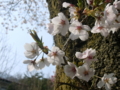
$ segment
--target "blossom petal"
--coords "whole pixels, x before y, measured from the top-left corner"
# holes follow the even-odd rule
[[[105,84],[102,80],[97,83],[97,87],[99,88],[103,87],[104,83]]]
[[[78,39],[79,35],[75,35],[71,33],[69,37],[72,41],[73,40]]]
[[[28,71],[33,71],[35,69],[33,64],[28,64]]]
[[[75,55],[78,59],[82,59],[83,54],[80,52],[76,52]]]
[[[87,31],[90,31],[92,29],[87,25],[83,25],[83,29]]]
[[[70,6],[72,4],[65,2],[63,2],[62,7],[66,8]]]
[[[110,84],[106,83],[105,84],[105,89],[107,90],[111,90],[111,88]]]
[[[79,38],[83,41],[86,41],[88,39],[89,35],[87,31],[83,30],[81,30]]]
[[[24,48],[28,51],[29,51],[33,50],[33,48],[30,44],[26,43],[24,46]]]
[[[23,63],[26,64],[30,64],[31,62],[31,60],[24,60]]]

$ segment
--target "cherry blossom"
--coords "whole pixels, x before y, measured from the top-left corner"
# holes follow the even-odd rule
[[[63,2],[62,7],[64,7],[65,8],[74,6],[75,5],[65,2]]]
[[[61,28],[57,25],[52,24],[54,23],[50,23],[48,24],[47,25],[47,29],[49,34],[53,35],[53,36],[59,33]]]
[[[117,82],[117,78],[112,76],[115,74],[113,73],[110,74],[106,75],[108,74],[104,74],[104,76],[100,79],[102,80],[98,82],[97,87],[100,88],[104,86],[105,86],[105,89],[107,90],[111,90],[111,86],[109,86]]]
[[[37,60],[37,64],[38,64],[40,69],[44,68],[45,66],[49,66],[50,64],[47,59],[48,58],[44,58],[40,59],[38,62]]]
[[[72,21],[78,20],[77,15],[78,9],[79,8],[74,5],[66,2],[63,2],[62,6],[65,8],[69,7],[70,18],[70,20],[71,18],[70,23],[72,23]]]
[[[120,1],[116,0],[113,2],[113,4],[116,9],[120,9]]]
[[[78,59],[84,59],[84,62],[90,65],[92,62],[97,60],[97,59],[93,57],[96,55],[96,50],[91,48],[86,50],[82,53],[80,52],[76,52],[75,55]]]
[[[64,66],[64,71],[66,75],[73,79],[75,77],[76,73],[76,69],[77,69],[76,65],[72,64],[74,63],[69,62],[67,63],[69,64]]]
[[[60,64],[64,63],[63,56],[66,54],[64,52],[57,47],[55,46],[53,46],[51,51],[52,52],[48,53],[48,61],[54,65],[62,65]]]
[[[79,38],[83,41],[87,40],[89,36],[88,32],[86,32],[90,30],[90,27],[87,25],[82,25],[82,23],[78,21],[73,21],[69,28],[69,31],[72,33],[70,37],[72,40]]]
[[[28,67],[28,71],[32,71],[36,69],[37,70],[39,70],[39,68],[36,62],[36,58],[35,60],[24,60],[23,62],[24,64],[28,64],[27,69]]]
[[[105,24],[105,18],[102,14],[101,12],[96,12],[95,15],[96,18],[94,19],[96,19],[95,24],[95,26],[103,24]]]
[[[93,4],[93,0],[87,0],[87,2],[90,6],[91,5]]]
[[[102,36],[107,37],[109,34],[109,27],[108,27],[104,24],[99,24],[101,25],[96,25],[92,28],[91,32],[94,33],[100,33]]]
[[[105,17],[106,24],[110,25],[113,24],[113,23],[117,17],[118,12],[113,5],[110,5],[110,3],[106,5],[108,6],[105,7],[104,13],[104,17]]]
[[[59,33],[64,36],[67,34],[69,26],[69,21],[68,20],[62,12],[58,13],[58,16],[55,17],[51,20],[52,24],[48,24],[48,28],[49,26],[48,30],[51,34],[52,32],[52,35],[55,35]]]
[[[83,64],[83,65],[78,67],[77,69],[77,73],[76,76],[80,79],[82,79],[88,82],[90,79],[94,74],[95,70],[94,69],[89,67],[87,64]]]
[[[29,58],[33,59],[34,57],[39,55],[39,51],[40,49],[37,44],[38,43],[33,42],[30,44],[26,43],[24,46],[24,47],[26,50],[24,53],[27,58]]]

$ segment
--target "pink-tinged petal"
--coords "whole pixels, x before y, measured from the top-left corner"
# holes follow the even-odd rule
[[[71,4],[66,2],[63,2],[62,7],[67,8],[68,6],[69,8]]]
[[[79,34],[79,31],[78,31],[76,26],[71,25],[69,28],[69,30],[72,34],[77,35]]]
[[[49,56],[48,58],[48,62],[52,64],[54,63],[54,59],[51,59]]]
[[[51,20],[54,25],[60,25],[61,19],[57,16],[55,17]]]
[[[88,56],[95,56],[96,54],[96,50],[94,49],[90,49],[90,54],[89,52],[90,55]]]
[[[38,70],[40,69],[37,63],[34,65],[34,67],[37,71]]]
[[[41,69],[45,67],[45,63],[42,61],[40,61],[39,64],[39,68]]]
[[[68,63],[69,64],[64,66],[64,71],[66,75],[73,79],[75,77],[76,73],[76,66],[72,63],[68,62]]]
[[[54,24],[50,23],[47,24],[48,33],[51,34],[52,34],[52,33],[54,29]]]
[[[82,26],[82,23],[78,21],[73,21],[72,24],[78,26]]]
[[[106,83],[105,84],[105,89],[107,90],[111,90],[111,88],[110,84]]]
[[[83,29],[87,31],[90,31],[92,29],[87,25],[83,25]]]
[[[52,33],[51,33],[53,36],[61,32],[59,31],[63,29],[62,28],[61,25],[54,25],[54,29]]]
[[[81,30],[79,38],[83,41],[86,41],[88,39],[89,35],[87,31],[83,30]]]
[[[31,62],[31,60],[24,60],[23,63],[26,64],[30,64]]]
[[[109,34],[109,32],[107,31],[102,31],[100,32],[102,36],[107,37]]]
[[[68,33],[69,25],[65,25],[64,27],[63,25],[63,30],[61,30],[61,35],[64,36]]]
[[[97,84],[98,89],[99,88],[103,87],[105,83],[101,80],[101,82],[100,80]]]
[[[97,25],[96,25],[92,28],[91,32],[94,33],[100,33],[100,30],[99,30]]]
[[[85,68],[81,66],[80,65],[77,69],[77,74],[76,75],[80,80],[82,78],[83,74],[83,73],[85,70]]]
[[[71,33],[69,37],[71,40],[74,40],[79,38],[79,35],[75,35]]]
[[[113,2],[113,6],[117,9],[120,9],[120,1],[116,0]]]
[[[53,46],[51,51],[48,55],[49,57],[48,58],[48,62],[49,62],[56,65],[61,65],[61,64],[63,61],[63,57],[65,53],[57,47],[55,46]]]
[[[62,58],[65,54],[66,53],[61,50],[58,51],[58,56],[62,56]]]
[[[28,71],[33,71],[35,69],[33,64],[28,64]]]
[[[33,46],[32,48],[31,44],[26,43],[24,46],[24,48],[28,51],[32,51],[33,50]]]
[[[84,65],[79,67],[77,71],[78,75],[77,73],[77,77],[84,80],[88,82],[90,79],[94,74],[95,70],[91,68],[86,64],[84,64]]]
[[[50,64],[47,59],[45,62],[46,66],[49,66]]]
[[[87,0],[88,5],[92,5],[93,4],[93,0]]]
[[[58,13],[59,18],[62,20],[66,21],[67,18],[65,16],[61,11],[60,13]]]
[[[76,52],[75,55],[78,59],[82,59],[83,54],[80,52]]]
[[[38,50],[38,46],[37,43],[33,42],[32,41],[31,45],[34,50]]]
[[[37,55],[30,52],[24,52],[25,56],[28,58],[34,59],[33,58]]]
[[[117,82],[117,78],[116,77],[113,77],[109,78],[109,83],[112,84],[113,84]]]

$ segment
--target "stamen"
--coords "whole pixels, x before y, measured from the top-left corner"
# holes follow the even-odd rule
[[[88,71],[84,71],[84,75],[86,76],[90,74],[89,73]]]
[[[66,25],[65,20],[61,20],[60,24],[65,25],[65,23]]]

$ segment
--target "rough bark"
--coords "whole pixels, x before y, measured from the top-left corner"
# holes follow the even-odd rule
[[[80,51],[81,52],[87,49],[87,48],[91,48],[96,49],[97,53],[97,55],[98,61],[93,63],[91,67],[95,68],[96,72],[95,71],[95,75],[102,77],[104,74],[105,73],[115,73],[115,75],[118,79],[117,83],[112,86],[112,90],[120,90],[120,31],[118,31],[113,34],[111,32],[110,35],[105,38],[99,34],[93,34],[89,33],[90,35],[89,39],[88,40],[84,42],[79,40],[80,39],[73,41],[69,40],[69,41],[66,48],[66,55],[70,60],[71,61],[76,61],[74,62],[78,63],[77,57],[76,59],[75,56],[74,57],[76,51]],[[62,67],[58,67],[57,65],[56,70],[56,77],[55,90],[82,90],[84,89],[78,89],[79,86],[80,88],[80,83],[75,79],[72,80],[64,74],[63,69]],[[62,12],[68,17],[69,17],[69,13],[68,13],[67,9],[62,8],[62,3],[64,2],[68,2],[76,5],[77,1],[78,0],[47,0],[50,13],[50,18],[56,17],[55,16],[59,13],[57,12]],[[88,83],[81,81],[82,84],[86,86],[85,87],[84,90],[106,90],[104,88],[98,89],[96,85],[99,79],[100,78],[93,77]],[[64,44],[66,41],[68,37],[68,35],[64,37],[60,35],[56,35],[54,38],[55,45],[61,48],[62,49]],[[94,23],[94,19],[90,17],[88,17],[84,22],[84,24],[87,24],[91,26],[92,27]],[[68,83],[68,85],[63,84],[65,83]],[[88,88],[90,89],[85,89]],[[75,86],[72,86],[73,85]]]

